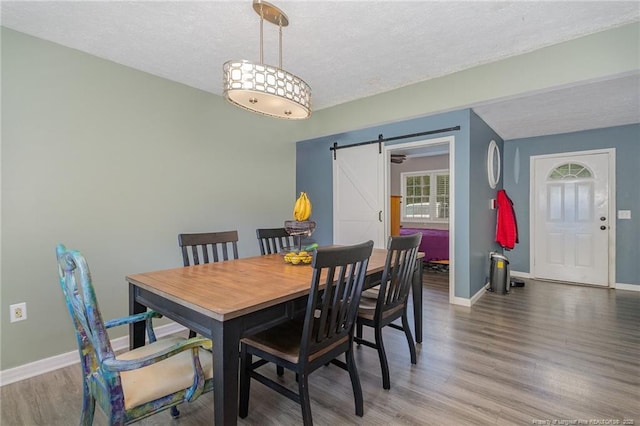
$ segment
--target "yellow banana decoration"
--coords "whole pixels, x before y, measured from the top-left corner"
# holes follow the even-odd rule
[[[305,205],[305,211],[301,218],[304,220],[308,220],[310,217],[312,213],[312,205],[306,193],[304,193]]]
[[[293,214],[294,218],[298,221],[306,221],[311,215],[312,209],[312,205],[305,192],[301,192],[294,206]]]

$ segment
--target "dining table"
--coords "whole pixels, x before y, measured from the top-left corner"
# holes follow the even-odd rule
[[[236,425],[238,414],[238,386],[239,344],[242,337],[264,330],[304,312],[311,282],[312,270],[310,264],[296,265],[285,262],[281,254],[272,254],[128,275],[126,279],[129,287],[129,314],[136,314],[150,309],[212,340],[214,379],[214,425]],[[415,338],[418,343],[422,343],[422,252],[419,257],[413,277],[412,290]],[[368,263],[365,287],[373,287],[379,283],[386,260],[387,249],[374,249]],[[145,323],[130,324],[130,349],[145,345]]]

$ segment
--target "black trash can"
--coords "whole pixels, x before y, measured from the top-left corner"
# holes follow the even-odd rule
[[[491,264],[490,269],[490,291],[500,294],[507,294],[510,289],[510,282],[509,261],[507,257],[501,254],[494,252],[490,253]]]

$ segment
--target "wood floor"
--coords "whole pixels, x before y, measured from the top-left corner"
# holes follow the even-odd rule
[[[403,333],[392,329],[386,331],[385,338],[391,373],[391,390],[383,391],[376,351],[363,346],[357,349],[357,362],[364,394],[364,418],[355,417],[349,378],[345,371],[333,366],[320,369],[311,376],[310,389],[314,422],[318,425],[515,425],[552,424],[640,424],[640,292],[621,291],[530,281],[522,288],[513,288],[510,295],[485,294],[471,309],[449,305],[446,274],[426,272],[424,283],[424,343],[417,346],[418,363],[412,367]],[[75,365],[1,388],[1,425],[73,425],[78,423],[81,397],[80,368]],[[253,380],[248,418],[239,420],[239,425],[301,425],[299,406]],[[181,417],[174,422],[166,412],[140,422],[144,425],[210,425],[213,417],[212,393],[194,403],[180,405]],[[106,424],[106,417],[96,408],[96,425]],[[293,386],[295,381],[292,373],[286,373],[282,381]],[[264,374],[275,374],[274,368],[267,366]]]

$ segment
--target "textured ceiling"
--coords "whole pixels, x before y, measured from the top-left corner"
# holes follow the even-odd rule
[[[283,67],[304,79],[312,88],[314,109],[321,109],[498,60],[640,20],[640,3],[603,1],[471,2],[434,1],[272,1],[289,16],[290,25],[283,29]],[[259,60],[259,20],[251,6],[251,0],[237,1],[143,1],[87,1],[47,2],[1,1],[2,26],[71,47],[137,69],[219,95],[222,90],[222,64],[229,59]],[[624,76],[610,81],[596,82],[585,87],[574,87],[472,107],[504,138],[522,137],[638,122],[640,114],[638,103],[638,76]],[[277,27],[265,23],[265,63],[278,64]],[[559,122],[559,108],[568,108],[576,119]],[[523,119],[530,126],[526,132],[521,131]],[[614,107],[602,113],[605,105]]]

